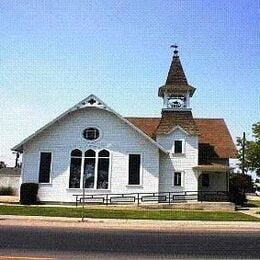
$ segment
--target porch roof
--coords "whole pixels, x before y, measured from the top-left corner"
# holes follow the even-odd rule
[[[213,164],[196,165],[198,166],[193,167],[193,169],[198,171],[205,172],[221,172],[225,173],[229,171],[233,168],[226,165],[215,163],[211,163]]]

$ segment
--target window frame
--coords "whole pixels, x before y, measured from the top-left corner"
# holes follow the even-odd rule
[[[142,187],[143,183],[143,166],[142,168],[143,162],[143,154],[139,152],[131,152],[127,154],[127,185],[125,186],[130,187]],[[130,155],[140,155],[140,167],[139,180],[139,184],[129,184],[130,178],[128,177],[130,177],[129,173],[129,169]]]
[[[82,162],[81,175],[80,188],[83,189],[84,185],[84,179],[83,181],[84,174],[84,170],[85,162],[86,158],[94,158],[95,160],[94,177],[94,187],[92,188],[85,188],[85,190],[97,190],[97,183],[96,185],[97,177],[97,170],[98,158],[97,153],[98,155],[99,150],[95,150],[92,148],[88,148],[90,149],[86,149],[82,154],[83,155],[82,158]],[[89,150],[93,150],[95,153],[95,157],[85,157],[86,150],[87,151]]]
[[[101,149],[97,151],[96,156],[97,159],[96,164],[96,190],[110,190],[110,184],[111,168],[112,162],[111,151],[107,149]],[[109,160],[108,169],[108,185],[107,189],[105,189],[97,188],[98,174],[98,168],[99,158],[103,159],[105,158]],[[99,157],[99,152],[103,150],[105,150],[109,152],[109,156],[107,157]]]
[[[49,150],[41,150],[40,152],[39,150],[38,161],[38,178],[37,183],[41,185],[47,185],[52,184],[52,179],[53,163],[53,152]],[[51,155],[50,167],[49,176],[49,182],[40,182],[40,174],[41,158],[41,154],[43,153],[50,153]]]
[[[180,170],[177,170],[173,172],[172,179],[172,186],[175,187],[184,187],[184,173],[185,175],[184,171]],[[176,185],[175,182],[175,175],[176,173],[180,173],[181,179],[181,181],[180,185]]]
[[[95,161],[94,180],[94,187],[92,188],[85,188],[86,191],[99,191],[97,190],[104,191],[110,191],[111,185],[111,179],[112,159],[112,154],[110,150],[106,148],[99,149],[95,149],[95,148],[90,146],[84,149],[78,147],[70,149],[69,152],[69,156],[68,165],[69,163],[68,172],[68,184],[67,189],[70,190],[74,190],[78,191],[83,189],[84,182],[83,184],[84,168],[85,158],[91,158],[89,157],[85,157],[85,152],[89,150],[93,150],[95,153]],[[70,173],[71,163],[70,165],[71,159],[71,152],[76,149],[81,150],[82,154],[80,180],[80,187],[78,188],[71,188],[69,187],[70,177]],[[106,189],[99,189],[97,188],[98,168],[98,153],[103,150],[105,150],[109,152],[109,157],[105,157],[105,158],[109,158],[108,175],[108,188]]]
[[[172,152],[174,155],[184,155],[185,153],[185,139],[174,139],[173,143]],[[182,152],[180,153],[176,153],[175,150],[175,142],[177,141],[181,141],[182,143]]]
[[[84,141],[85,140],[86,142],[93,143],[100,140],[102,138],[103,134],[103,133],[100,128],[96,126],[90,125],[91,126],[87,126],[82,130],[81,135]],[[96,139],[91,140],[86,138],[85,138],[84,134],[85,130],[90,129],[88,128],[93,128],[98,130],[99,133],[99,137]]]
[[[68,189],[75,189],[77,190],[81,188],[82,176],[82,170],[84,166],[83,161],[83,152],[81,148],[73,148],[69,151],[68,158],[69,156],[68,165],[69,165],[68,170],[68,179],[69,177],[68,184]],[[80,170],[81,168],[80,177],[80,187],[78,188],[72,187],[74,188],[70,188],[70,181],[71,165],[71,160],[72,156],[71,155],[72,151],[74,151],[75,150],[80,150],[82,155],[80,156],[82,157],[77,156],[73,156],[73,158],[81,158],[81,163]]]

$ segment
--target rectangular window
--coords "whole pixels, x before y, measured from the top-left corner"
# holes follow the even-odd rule
[[[40,161],[39,178],[39,183],[48,183],[50,182],[50,178],[51,162],[51,153],[49,152],[41,152],[40,155]]]
[[[209,187],[209,174],[205,173],[203,173],[202,176],[202,187]]]
[[[140,175],[141,159],[141,155],[139,154],[129,154],[129,185],[140,185]]]
[[[182,184],[182,173],[180,172],[175,172],[174,175],[174,186],[181,186]]]
[[[175,140],[174,143],[174,152],[175,154],[179,153],[179,154],[183,153],[183,141],[181,140]]]

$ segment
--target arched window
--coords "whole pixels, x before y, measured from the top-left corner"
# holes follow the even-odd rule
[[[104,149],[98,152],[91,149],[87,150],[84,154],[78,149],[76,149],[71,152],[70,171],[69,188],[80,188],[84,185],[85,188],[94,189],[108,189],[109,178],[110,158],[110,152]],[[82,183],[81,180],[82,180],[81,176],[84,177]]]
[[[76,149],[71,152],[70,169],[70,173],[69,188],[80,188],[81,170],[82,157],[82,153],[80,150]]]
[[[85,153],[85,157],[95,157],[96,156],[96,152],[94,150],[90,149],[91,150],[87,150]]]
[[[84,170],[85,184],[85,188],[94,188],[95,178],[95,174],[96,156],[96,152],[90,149],[85,152],[84,165]]]
[[[106,150],[101,150],[98,154],[98,164],[97,181],[97,189],[107,189],[108,187],[109,166],[109,152]]]
[[[82,152],[78,149],[76,149],[71,152],[71,156],[76,157],[82,157]]]

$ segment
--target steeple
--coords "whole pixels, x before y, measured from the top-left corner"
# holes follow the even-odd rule
[[[174,53],[172,61],[168,74],[165,85],[188,85],[188,83],[183,69],[178,54],[177,46],[175,45],[171,47],[175,47]]]
[[[163,103],[162,116],[159,124],[157,128],[156,135],[169,134],[174,128],[178,127],[182,128],[188,134],[196,136],[199,132],[195,122],[193,118],[192,112],[190,106],[190,98],[195,93],[195,88],[189,85],[182,66],[178,53],[178,45],[173,45],[170,47],[174,48],[173,57],[172,61],[167,77],[165,84],[159,88],[158,96],[163,98]]]
[[[182,66],[178,53],[178,47],[177,45],[173,45],[170,47],[174,48],[174,52],[172,61],[168,74],[165,84],[159,88],[158,96],[163,98],[164,100],[164,106],[167,108],[188,108],[189,106],[189,98],[192,97],[195,91],[195,88],[189,85]]]

